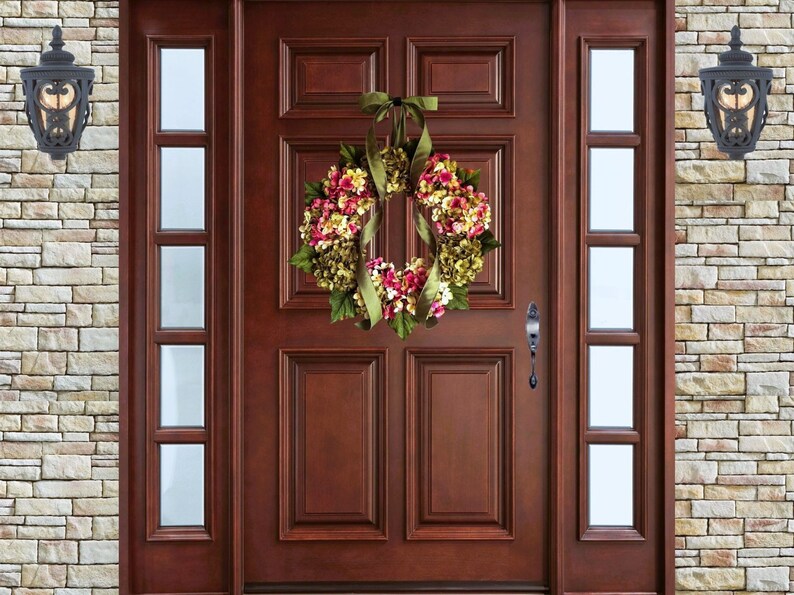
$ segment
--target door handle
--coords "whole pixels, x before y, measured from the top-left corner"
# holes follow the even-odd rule
[[[535,371],[536,355],[537,350],[540,339],[540,318],[537,306],[533,301],[529,305],[526,316],[526,331],[527,339],[530,351],[531,363],[531,374],[529,378],[529,384],[532,389],[536,388],[538,384],[538,379]]]

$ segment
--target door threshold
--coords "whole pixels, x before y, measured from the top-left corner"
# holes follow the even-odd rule
[[[530,594],[549,593],[549,587],[535,583],[520,581],[431,581],[409,582],[388,581],[382,582],[300,582],[278,583],[245,583],[244,594],[299,594],[308,595],[325,593],[388,594],[419,593],[427,594],[440,593],[448,594],[463,593],[489,594],[493,593]]]

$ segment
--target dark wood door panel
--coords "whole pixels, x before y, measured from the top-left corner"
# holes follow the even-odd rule
[[[294,118],[330,118],[363,117],[357,105],[360,94],[385,88],[388,79],[387,62],[388,41],[386,37],[376,38],[359,37],[347,40],[307,38],[298,39],[284,38],[280,39],[281,73],[279,87],[281,94],[280,116]]]
[[[411,37],[407,39],[408,63],[407,89],[409,95],[433,95],[439,98],[440,114],[449,117],[466,117],[475,116],[510,117],[514,116],[515,87],[514,82],[514,64],[515,38],[506,36],[492,37],[476,34],[469,37]]]
[[[289,265],[288,260],[303,243],[296,222],[302,221],[304,205],[304,182],[316,182],[326,176],[330,165],[338,161],[340,143],[361,143],[361,138],[348,135],[340,137],[315,136],[285,137],[280,138],[280,174],[279,205],[280,218],[279,241],[280,258],[279,262],[280,276],[280,303],[282,308],[293,309],[325,309],[328,304],[328,291],[317,286],[313,276]],[[372,243],[373,253],[389,259],[387,229],[384,225],[377,233]],[[266,195],[258,195],[255,200],[267,200]],[[391,209],[386,205],[386,217]]]
[[[450,154],[456,161],[459,167],[480,170],[481,174],[479,189],[488,195],[492,213],[491,230],[503,247],[486,255],[483,270],[469,286],[469,306],[473,309],[511,309],[514,305],[515,270],[516,256],[513,238],[515,218],[509,214],[514,213],[513,197],[515,190],[514,135],[433,135],[434,150]],[[406,215],[405,240],[409,257],[416,255],[427,256],[427,249],[411,222],[410,215],[411,203],[405,202]]]
[[[471,540],[513,539],[514,535],[514,442],[512,349],[475,349],[407,350],[406,396],[407,466],[406,470],[407,492],[407,539]]]
[[[281,394],[280,411],[280,540],[296,540],[385,539],[386,496],[385,489],[385,351],[332,349],[282,350],[280,377]]]

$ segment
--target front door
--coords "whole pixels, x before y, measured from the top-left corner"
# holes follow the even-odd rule
[[[549,6],[544,3],[252,2],[245,4],[244,351],[244,508],[243,537],[244,581],[248,590],[281,592],[313,585],[313,589],[398,589],[428,585],[533,590],[548,585],[549,517],[549,361],[541,348],[538,360],[538,388],[529,387],[530,363],[524,324],[528,303],[535,300],[542,316],[549,312]],[[485,268],[471,288],[471,310],[448,312],[434,330],[417,329],[404,343],[383,323],[370,332],[358,331],[349,320],[331,325],[327,293],[286,262],[300,244],[304,181],[318,181],[337,159],[339,141],[362,144],[370,121],[357,110],[357,95],[377,89],[395,95],[436,95],[440,109],[428,117],[436,150],[449,153],[464,167],[482,169],[481,188],[492,198],[494,234],[504,247],[488,255]],[[374,250],[387,259],[400,264],[421,251],[403,198],[390,201]]]

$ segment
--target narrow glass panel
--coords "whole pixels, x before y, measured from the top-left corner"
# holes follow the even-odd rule
[[[589,252],[589,329],[631,330],[633,326],[633,247],[590,247]]]
[[[632,231],[634,227],[634,148],[591,148],[589,152],[589,230],[594,231]]]
[[[160,426],[165,427],[202,427],[204,423],[204,345],[161,345],[160,350]]]
[[[204,248],[200,246],[162,246],[160,250],[161,277],[160,282],[161,328],[204,328]]]
[[[635,51],[631,49],[590,49],[590,106],[589,115],[591,131],[634,132],[634,71]]]
[[[633,514],[633,445],[611,445],[593,444],[588,446],[589,472],[589,526],[607,526],[630,527],[634,525]]]
[[[204,444],[162,444],[160,448],[160,526],[204,526]]]
[[[589,346],[588,351],[588,389],[589,397],[588,410],[590,427],[633,428],[633,358],[634,348],[630,346]]]
[[[162,147],[160,153],[160,230],[203,230],[205,226],[205,149],[200,147]]]
[[[161,48],[160,53],[160,129],[176,131],[203,131],[205,127],[205,50],[201,48]]]

